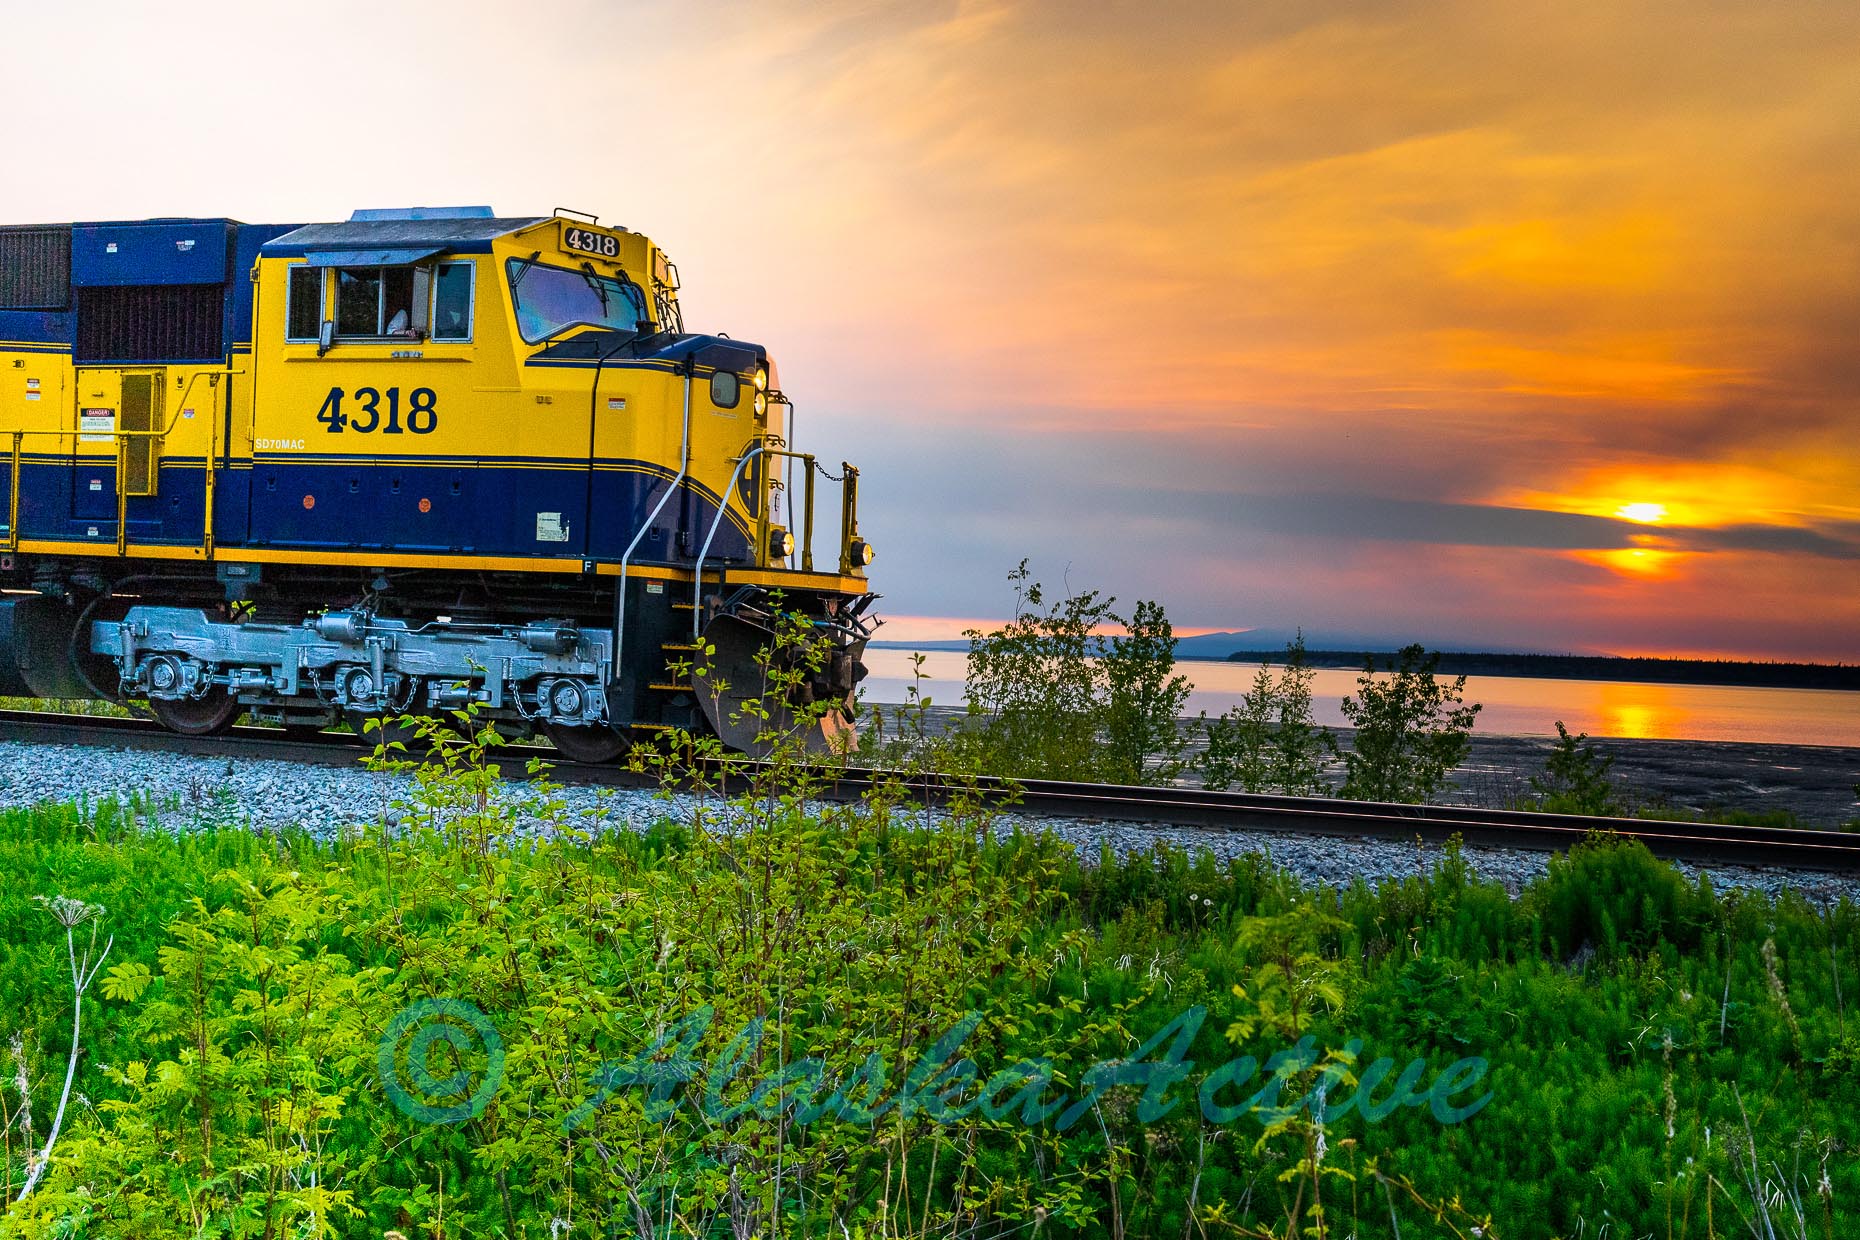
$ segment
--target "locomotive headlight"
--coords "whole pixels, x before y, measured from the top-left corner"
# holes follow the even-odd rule
[[[784,560],[792,556],[795,549],[795,541],[791,532],[783,528],[775,527],[770,530],[769,539],[769,553],[771,559]]]
[[[754,398],[754,407],[755,413],[759,416],[765,414],[767,410],[768,402],[766,395],[758,391]]]
[[[759,366],[754,373],[753,384],[757,392],[767,392],[769,385],[769,375],[767,369]]]
[[[875,553],[871,545],[862,539],[855,539],[850,546],[850,560],[854,567],[867,567],[872,563],[875,557]]]

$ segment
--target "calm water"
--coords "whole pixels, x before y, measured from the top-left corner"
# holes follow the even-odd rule
[[[1860,746],[1860,692],[1683,685],[1485,676],[1467,678],[1466,699],[1484,705],[1477,719],[1477,732],[1510,735],[1553,735],[1559,718],[1573,732],[1625,738],[1711,740],[1845,746]],[[1258,665],[1184,660],[1177,668],[1194,685],[1187,712],[1217,715],[1235,706],[1251,684]],[[865,657],[871,674],[863,686],[867,699],[877,702],[902,702],[911,676],[911,651],[871,649]],[[924,692],[936,705],[961,706],[966,658],[961,652],[926,651]],[[1354,693],[1358,672],[1342,669],[1318,669],[1314,681],[1314,711],[1320,724],[1343,725],[1340,700]]]

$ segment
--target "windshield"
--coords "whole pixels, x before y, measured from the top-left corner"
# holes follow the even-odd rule
[[[527,343],[536,343],[567,327],[582,325],[632,331],[647,318],[643,296],[636,286],[625,280],[586,272],[512,259],[507,266],[520,333]]]

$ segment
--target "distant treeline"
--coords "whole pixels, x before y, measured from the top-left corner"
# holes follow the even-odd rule
[[[1781,662],[1758,662],[1669,658],[1449,652],[1440,654],[1438,672],[1449,675],[1530,677],[1787,688],[1860,690],[1860,666]],[[1388,652],[1332,651],[1306,651],[1305,660],[1312,667],[1361,669],[1371,657],[1379,668],[1387,668],[1394,660]],[[1283,661],[1283,653],[1244,651],[1229,655],[1227,661],[1250,663]]]

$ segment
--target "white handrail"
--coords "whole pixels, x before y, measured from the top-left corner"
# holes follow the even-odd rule
[[[617,581],[612,662],[608,679],[610,685],[618,683],[622,664],[627,581],[627,572],[632,555],[663,509],[688,476],[691,451],[690,435],[694,368],[688,360],[686,367],[680,471],[637,531],[622,557]]]
[[[766,445],[758,444],[736,460],[736,466],[728,484],[722,493],[718,514],[715,518],[699,553],[694,571],[693,628],[693,641],[697,641],[701,632],[702,575],[704,562],[716,533],[728,511],[729,498],[735,491],[745,466],[749,461],[765,452]],[[757,550],[751,553],[758,556],[762,553]]]

